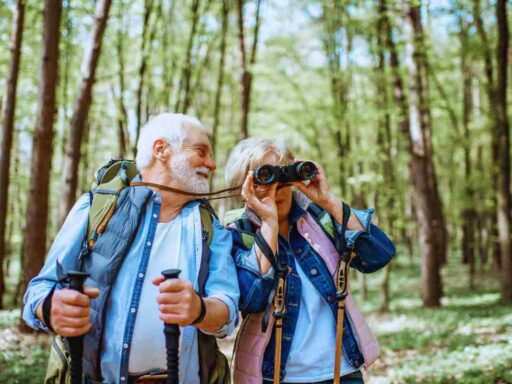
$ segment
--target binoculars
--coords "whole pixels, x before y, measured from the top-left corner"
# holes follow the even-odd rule
[[[317,175],[317,167],[312,161],[301,161],[280,166],[276,165],[265,164],[258,167],[254,170],[254,179],[256,184],[265,185],[271,184],[277,182],[286,183],[298,181],[311,180]]]

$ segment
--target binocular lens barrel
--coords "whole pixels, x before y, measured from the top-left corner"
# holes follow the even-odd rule
[[[265,185],[270,184],[276,181],[276,176],[275,167],[271,165],[266,164],[259,167],[255,169],[254,173],[254,177],[257,183],[260,184]]]
[[[257,167],[254,171],[254,179],[256,184],[265,185],[271,184],[275,182],[280,182],[284,183],[297,181],[310,180],[316,176],[317,170],[315,163],[308,161],[302,161],[280,166],[267,164]]]
[[[315,177],[317,172],[317,168],[315,164],[314,163],[309,161],[307,161],[303,162],[297,163],[297,174],[304,180],[309,180]]]

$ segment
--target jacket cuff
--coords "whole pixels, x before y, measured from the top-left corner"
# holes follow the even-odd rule
[[[351,215],[354,215],[359,222],[363,228],[363,230],[351,230],[347,229],[345,235],[346,241],[348,246],[351,247],[355,246],[356,241],[361,234],[366,233],[370,234],[370,231],[372,218],[375,212],[375,208],[371,208],[364,210],[355,209],[351,208]],[[336,231],[341,234],[341,224],[336,222]]]
[[[202,329],[200,331],[208,335],[214,336],[218,338],[224,338],[232,334],[236,327],[238,323],[238,311],[236,303],[227,295],[223,293],[217,293],[208,296],[207,298],[213,298],[219,300],[225,304],[228,308],[229,314],[229,319],[227,323],[223,325],[220,329],[214,332],[208,332]]]

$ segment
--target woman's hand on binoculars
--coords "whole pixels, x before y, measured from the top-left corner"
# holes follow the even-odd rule
[[[332,194],[323,169],[321,166],[315,163],[317,167],[317,173],[315,177],[306,184],[300,181],[290,183],[296,187],[306,195],[309,199],[322,208],[329,212],[331,208],[335,202],[336,198]]]
[[[84,286],[84,293],[69,289],[64,289],[56,291],[53,295],[52,299],[50,320],[52,328],[59,336],[70,337],[80,336],[88,332],[91,327],[90,318],[90,299],[98,297],[100,291],[95,288]]]
[[[278,220],[278,213],[275,200],[277,183],[275,183],[268,185],[264,185],[258,186],[258,191],[256,191],[253,172],[250,171],[242,187],[241,194],[245,201],[245,202],[250,209],[255,212],[262,221],[272,223],[277,226]]]
[[[176,324],[181,326],[185,326],[189,325],[197,319],[201,312],[201,299],[195,291],[193,285],[188,281],[180,279],[171,279],[165,280],[164,276],[159,276],[153,279],[153,284],[158,286],[159,290],[157,297],[157,301],[159,305],[160,319],[166,323],[171,324]]]

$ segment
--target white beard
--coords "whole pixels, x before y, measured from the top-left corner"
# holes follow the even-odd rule
[[[198,172],[206,174],[210,174],[210,169],[206,167],[199,167],[195,168],[191,167],[186,157],[181,154],[172,157],[170,165],[170,170],[172,178],[180,184],[185,191],[195,193],[209,193],[209,185],[208,180],[199,175]]]

